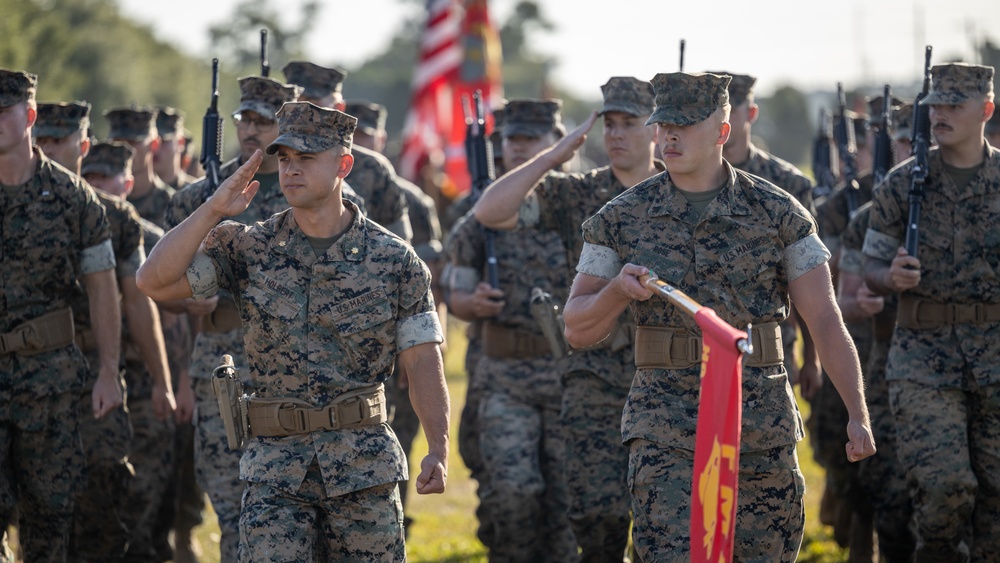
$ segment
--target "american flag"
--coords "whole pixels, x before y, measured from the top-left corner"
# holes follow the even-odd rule
[[[416,181],[420,175],[420,167],[432,158],[444,159],[445,171],[457,192],[445,195],[453,196],[468,189],[470,184],[464,145],[466,127],[462,106],[462,95],[470,97],[475,90],[481,90],[489,109],[503,97],[500,82],[500,53],[499,36],[488,17],[487,0],[429,0],[427,22],[421,39],[419,58],[412,81],[412,100],[404,127],[403,144],[399,160],[399,170],[404,177]]]

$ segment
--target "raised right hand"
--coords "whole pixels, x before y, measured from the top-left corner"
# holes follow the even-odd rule
[[[254,196],[259,188],[259,182],[251,180],[256,173],[263,159],[263,153],[258,149],[237,171],[224,181],[206,203],[215,214],[221,217],[228,217],[238,215],[247,209]]]

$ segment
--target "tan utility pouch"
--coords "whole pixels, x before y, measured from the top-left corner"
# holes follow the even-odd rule
[[[285,397],[271,398],[250,397],[248,413],[250,432],[253,437],[270,437],[295,435],[324,430],[348,429],[381,424],[387,421],[386,404],[384,386],[380,384],[342,394],[326,407],[317,408],[303,400]]]
[[[201,322],[201,331],[208,333],[225,333],[237,328],[242,328],[242,319],[237,308],[235,303],[231,297],[220,297],[215,310],[210,314],[203,316]]]
[[[73,316],[71,308],[67,307],[43,315],[14,327],[10,332],[0,334],[0,355],[12,354],[29,355],[34,355],[62,348],[74,342],[74,327]]]
[[[1000,321],[1000,303],[977,303],[969,304],[939,303],[920,299],[910,295],[901,295],[899,301],[897,320],[898,326],[902,328],[923,330],[939,328],[946,325],[963,324],[975,324]]]
[[[232,450],[242,449],[249,440],[250,435],[247,414],[247,404],[248,398],[244,391],[242,382],[239,378],[230,354],[225,354],[220,365],[214,370],[212,379],[213,389],[217,399],[222,420],[224,424],[228,446]]]
[[[702,338],[682,328],[638,326],[636,330],[635,348],[636,364],[637,369],[684,369],[700,363],[702,358]],[[751,332],[754,353],[745,359],[744,365],[758,367],[777,365],[783,363],[784,357],[779,323],[771,322],[753,326]]]
[[[484,354],[492,358],[534,358],[551,354],[552,350],[545,337],[533,333],[511,328],[492,322],[486,322],[483,326],[482,338]]]

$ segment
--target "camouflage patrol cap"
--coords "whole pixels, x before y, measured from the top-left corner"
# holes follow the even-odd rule
[[[975,96],[984,96],[993,91],[994,68],[990,66],[975,65],[963,63],[949,63],[931,67],[931,87],[927,97],[922,100],[921,104],[934,104],[957,105]]]
[[[183,111],[167,106],[159,106],[156,121],[156,127],[161,138],[165,140],[171,140],[183,136],[184,129],[183,124],[185,115]]]
[[[501,99],[499,107],[493,108],[491,112],[493,119],[493,128],[490,134],[490,140],[494,147],[494,155],[498,157],[501,153],[500,146],[502,139],[501,133],[505,124],[506,116],[506,109],[507,99]]]
[[[4,69],[0,69],[0,107],[8,107],[29,100],[34,99],[36,91],[37,79],[37,75],[19,71]]]
[[[893,110],[892,118],[893,132],[893,140],[909,139],[912,137],[913,115],[913,104],[905,102]]]
[[[285,84],[270,78],[253,76],[238,79],[241,94],[240,105],[235,113],[246,111],[252,111],[267,119],[275,120],[277,113],[284,103],[296,101],[302,91],[301,87],[290,84]]]
[[[85,102],[78,101],[69,103],[39,103],[37,109],[37,118],[32,130],[35,137],[64,138],[78,131],[87,129],[90,125],[89,115],[91,110],[91,105]]]
[[[152,135],[156,135],[155,119],[157,111],[155,108],[143,108],[129,107],[127,108],[114,108],[105,112],[104,116],[108,121],[110,129],[108,138],[114,140],[141,141]]]
[[[504,125],[502,131],[502,137],[521,136],[537,138],[551,132],[565,133],[565,129],[561,121],[561,111],[562,101],[557,99],[550,99],[544,100],[523,98],[523,99],[508,100],[504,110]]]
[[[639,117],[647,116],[653,111],[654,94],[652,86],[649,82],[630,77],[612,77],[601,88],[604,99],[604,103],[600,111],[599,116],[609,112],[620,112]]]
[[[709,73],[721,76],[727,75],[733,77],[728,87],[729,101],[732,106],[738,106],[748,99],[756,82],[757,78],[751,75],[739,74],[723,71],[709,71]]]
[[[337,68],[328,68],[305,61],[292,61],[285,65],[282,70],[288,82],[299,86],[303,88],[302,96],[310,98],[322,98],[328,95],[341,92],[344,79],[346,78],[347,71]]]
[[[884,108],[884,95],[880,95],[868,100],[868,106],[870,118],[875,122],[879,122],[881,118]],[[906,102],[892,94],[890,105],[891,111]]]
[[[83,160],[81,168],[81,176],[94,173],[109,177],[112,177],[131,170],[132,161],[135,151],[127,144],[115,142],[102,142],[92,146],[88,154]]]
[[[315,153],[326,151],[339,144],[351,150],[354,131],[357,125],[357,119],[338,110],[317,106],[309,102],[288,102],[282,106],[277,115],[279,130],[279,136],[266,149],[267,154],[274,155],[280,146],[286,146],[300,152]]]
[[[669,123],[683,126],[696,124],[706,119],[729,102],[728,86],[731,80],[730,75],[719,75],[708,73],[675,73],[658,73],[651,81],[656,95],[655,100],[656,106],[646,124]]]
[[[344,112],[357,118],[357,130],[369,135],[374,135],[379,131],[384,130],[387,117],[387,109],[383,105],[364,100],[350,100],[345,103]]]

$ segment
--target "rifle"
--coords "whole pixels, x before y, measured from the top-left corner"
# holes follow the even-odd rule
[[[686,43],[684,39],[680,39],[680,51],[679,72],[683,72],[684,70],[685,47]]]
[[[218,110],[218,94],[219,62],[216,57],[212,61],[212,87],[211,102],[203,119],[203,130],[202,151],[200,161],[206,173],[206,180],[213,191],[220,185],[220,173],[223,145],[223,119]]]
[[[267,47],[268,49],[268,31],[265,29],[260,29],[260,50],[261,72],[261,77],[269,77],[270,66],[268,60]]]
[[[874,152],[873,177],[874,185],[881,183],[895,162],[894,147],[890,133],[891,123],[892,102],[890,85],[886,84],[884,88],[883,106],[875,142]]]
[[[831,116],[826,108],[820,108],[818,134],[813,143],[812,154],[812,165],[813,173],[816,183],[813,193],[814,198],[824,197],[831,193],[837,181],[838,160],[834,145]]]
[[[838,83],[838,114],[834,121],[833,132],[837,145],[839,156],[843,163],[843,178],[846,197],[849,217],[853,217],[859,205],[858,200],[857,164],[856,159],[857,149],[853,121],[847,114],[846,105],[846,98],[842,83]]]
[[[463,102],[467,127],[465,143],[468,167],[471,179],[471,196],[475,202],[495,178],[495,173],[493,165],[492,145],[486,133],[485,120],[485,114],[480,90],[475,91],[471,105],[471,112],[466,103],[467,96]],[[483,232],[485,240],[485,247],[488,283],[494,288],[499,288],[498,264],[496,254],[495,241],[496,231],[484,227]]]
[[[919,225],[921,209],[928,170],[930,135],[929,108],[921,102],[928,94],[930,88],[932,47],[928,45],[925,50],[925,60],[922,90],[917,96],[914,102],[913,131],[912,139],[914,162],[912,169],[911,184],[908,197],[909,205],[909,214],[906,233],[905,248],[910,256],[917,257],[919,237]]]

